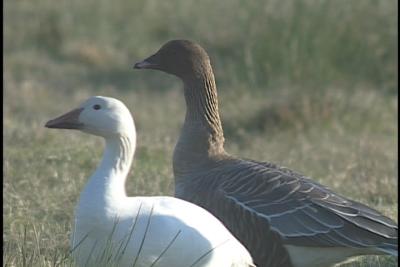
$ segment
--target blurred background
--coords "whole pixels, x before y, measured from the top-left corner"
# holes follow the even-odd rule
[[[129,195],[173,195],[172,154],[185,113],[182,85],[178,79],[160,72],[132,70],[133,64],[155,52],[167,41],[173,39],[190,39],[202,45],[209,53],[216,78],[227,151],[243,157],[274,162],[299,171],[351,198],[372,206],[392,218],[397,218],[397,186],[398,36],[398,2],[394,0],[286,0],[262,0],[258,1],[230,0],[213,1],[175,0],[166,1],[108,0],[4,0],[4,86],[3,119],[4,155],[3,210],[4,228],[3,266],[71,266],[68,249],[74,207],[80,191],[100,160],[102,149],[102,139],[76,132],[44,129],[45,122],[75,107],[92,95],[104,95],[121,99],[133,113],[138,133],[138,146],[132,171],[126,181]],[[398,266],[392,258],[371,256],[358,259],[355,263],[342,266]]]

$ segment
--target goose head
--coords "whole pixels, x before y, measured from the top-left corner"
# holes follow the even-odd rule
[[[91,97],[78,107],[56,118],[49,121],[44,126],[48,128],[69,129],[73,129],[80,130],[87,133],[104,137],[105,138],[114,136],[125,135],[130,136],[135,133],[135,128],[133,119],[127,107],[119,100],[112,98],[100,96]]]
[[[159,70],[176,76],[180,78],[184,81],[191,78],[201,77],[206,71],[211,70],[210,60],[205,50],[200,45],[188,40],[172,40],[163,45],[156,53],[142,61],[138,62],[134,65],[134,68],[139,69],[150,69]]]

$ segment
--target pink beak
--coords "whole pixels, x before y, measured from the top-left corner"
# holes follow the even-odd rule
[[[80,129],[84,126],[83,125],[79,120],[79,116],[80,114],[83,110],[83,108],[78,108],[73,110],[54,119],[48,121],[45,125],[45,127],[49,128],[68,129]]]

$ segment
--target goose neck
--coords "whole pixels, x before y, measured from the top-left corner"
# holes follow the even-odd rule
[[[99,198],[112,199],[117,199],[126,197],[125,182],[127,176],[133,159],[135,148],[135,139],[127,135],[120,135],[116,136],[105,138],[105,148],[102,160],[99,166],[91,177],[83,193],[89,193],[93,198],[96,194]]]
[[[210,69],[197,77],[184,81],[184,90],[187,109],[184,124],[177,144],[175,148],[173,161],[175,177],[180,174],[191,172],[209,165],[225,153],[224,148],[224,138],[218,108],[218,100],[214,77],[211,69]]]
[[[204,70],[201,74],[191,79],[184,81],[184,91],[186,104],[187,108],[184,126],[201,128],[206,133],[207,137],[209,136],[215,141],[223,143],[223,132],[220,119],[218,105],[218,100],[215,79],[211,67]]]

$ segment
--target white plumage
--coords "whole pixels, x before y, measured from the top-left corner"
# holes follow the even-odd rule
[[[125,192],[125,180],[130,168],[136,145],[136,134],[134,122],[129,111],[123,103],[115,99],[97,96],[90,98],[78,108],[48,122],[45,126],[50,128],[77,129],[92,134],[102,136],[105,140],[105,150],[102,161],[82,191],[76,210],[72,243],[73,256],[79,266],[167,266],[171,267],[208,266],[253,266],[251,258],[247,251],[215,217],[202,208],[188,202],[176,198],[163,196],[155,197],[128,197]]]

